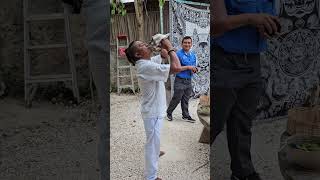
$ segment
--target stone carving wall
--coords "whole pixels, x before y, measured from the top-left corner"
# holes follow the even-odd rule
[[[209,69],[210,53],[209,30],[210,24],[209,9],[203,9],[195,8],[191,6],[171,0],[169,8],[170,14],[170,27],[171,37],[174,47],[181,48],[181,41],[184,36],[191,36],[193,40],[193,44],[192,51],[196,53],[198,63],[199,71],[193,76],[192,80],[194,96],[197,97],[203,94],[208,93],[210,84],[210,77]]]
[[[264,81],[264,88],[265,90],[258,109],[259,114],[258,118],[262,119],[285,115],[287,114],[287,110],[293,107],[303,104],[306,98],[306,91],[319,81],[320,73],[319,49],[320,45],[319,6],[319,0],[278,0],[276,7],[281,20],[282,31],[280,37],[271,39],[268,44],[268,51],[262,55],[262,74]]]

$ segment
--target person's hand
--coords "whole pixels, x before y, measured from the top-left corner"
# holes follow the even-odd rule
[[[161,50],[160,54],[163,59],[167,59],[168,57],[168,51],[165,49],[161,49]]]
[[[271,38],[272,35],[274,35],[280,31],[280,27],[277,26],[280,24],[280,21],[278,17],[266,14],[250,14],[249,16],[249,20],[250,24],[256,27],[261,35],[264,37]]]
[[[193,73],[197,73],[198,71],[197,67],[193,67],[192,70]]]
[[[172,49],[173,49],[172,43],[167,39],[162,39],[164,40],[161,40],[160,44],[162,49],[164,49],[168,51]]]
[[[193,66],[188,66],[188,69],[192,71],[194,73],[198,72],[197,71],[197,68]]]

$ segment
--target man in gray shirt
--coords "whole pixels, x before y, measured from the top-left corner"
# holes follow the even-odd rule
[[[192,66],[186,66],[182,67],[171,43],[168,39],[162,39],[161,44],[162,50],[160,55],[151,58],[152,52],[152,47],[146,43],[141,41],[135,41],[131,42],[126,50],[126,55],[130,63],[137,66],[137,73],[138,81],[141,92],[141,113],[144,124],[146,134],[145,155],[145,180],[161,180],[161,178],[157,177],[158,163],[160,148],[160,132],[163,120],[166,115],[166,93],[164,84],[167,80],[170,73],[177,73],[187,69],[192,69]],[[165,58],[169,56],[171,60],[171,64],[161,64],[162,60],[161,56]]]

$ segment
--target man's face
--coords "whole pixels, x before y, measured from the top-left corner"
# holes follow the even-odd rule
[[[146,43],[141,41],[136,41],[134,45],[136,49],[136,56],[141,58],[145,58],[146,57],[151,56],[152,52],[152,50],[150,46]]]
[[[190,39],[184,39],[182,43],[182,46],[183,50],[187,52],[191,49],[192,45],[192,40]]]

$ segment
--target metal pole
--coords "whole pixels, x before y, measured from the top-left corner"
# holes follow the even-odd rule
[[[160,6],[160,33],[163,34],[164,33],[163,30],[164,32],[163,27],[163,6]]]

